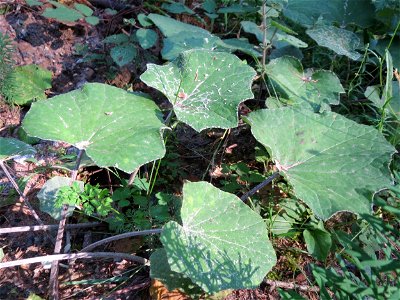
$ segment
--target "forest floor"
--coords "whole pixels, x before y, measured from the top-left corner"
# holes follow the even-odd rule
[[[72,24],[62,23],[39,15],[44,8],[34,9],[24,4],[24,1],[13,1],[0,16],[0,31],[10,37],[15,47],[14,59],[17,65],[36,64],[52,72],[52,88],[46,91],[47,96],[51,97],[79,88],[86,82],[100,82],[123,88],[130,86],[133,90],[151,93],[162,109],[168,107],[168,102],[158,93],[148,88],[139,80],[139,76],[145,69],[147,61],[140,59],[138,63],[132,63],[120,68],[100,62],[85,61],[78,49],[83,45],[95,53],[105,52],[104,46],[101,41],[110,34],[121,32],[119,26],[124,18],[135,18],[138,13],[149,13],[142,5],[134,6],[113,16],[107,15],[105,7],[91,7],[102,20],[98,26],[92,26],[79,21]],[[151,281],[148,270],[125,260],[119,261],[102,260],[98,259],[62,263],[59,278],[61,299],[147,299],[185,299],[185,295],[168,293],[157,282]],[[34,147],[38,150],[37,163],[22,162],[10,164],[10,171],[15,178],[27,178],[24,192],[45,224],[58,224],[51,217],[40,211],[36,195],[47,179],[64,173],[54,166],[62,163],[61,158],[68,146],[62,143],[42,141]],[[191,129],[183,126],[177,131],[178,139],[179,165],[186,177],[182,175],[178,180],[201,180],[212,159],[215,144],[220,141],[221,131],[198,135]],[[47,297],[50,270],[48,265],[30,264],[0,270],[0,299],[25,299],[31,294]],[[6,253],[2,261],[6,261],[52,254],[54,247],[49,236],[54,236],[56,231],[46,233],[29,231],[29,232],[0,235],[0,248]],[[36,225],[31,213],[23,204],[19,196],[13,190],[4,174],[0,170],[0,184],[4,187],[0,195],[0,228]],[[284,251],[278,251],[278,263],[273,272],[280,274],[280,281],[302,285],[306,284],[309,271],[307,267],[311,260],[307,255],[294,258],[286,257]],[[239,127],[231,132],[230,138],[225,142],[225,149],[235,144],[233,156],[228,150],[218,156],[219,160],[233,160],[249,158],[255,142],[249,133],[238,135],[247,129]],[[0,137],[17,137],[17,130],[28,108],[12,106],[0,101]],[[71,230],[67,232],[67,243],[72,250],[83,244],[110,236],[106,224],[90,229]],[[264,283],[256,290],[240,290],[227,295],[226,299],[278,299],[276,286]],[[104,185],[111,184],[106,173],[93,169],[87,169],[79,176]],[[99,250],[122,252],[128,252],[138,242],[129,238],[106,246]],[[161,65],[160,51],[161,46],[157,45],[146,51]],[[288,240],[276,240],[275,244],[305,249],[305,246],[297,242],[287,245]],[[218,170],[212,163],[208,175],[218,182]],[[317,299],[317,294],[312,292],[302,292],[308,299]],[[68,222],[72,223],[76,221],[73,216]],[[107,278],[115,279],[107,282]],[[175,193],[179,193],[178,186]]]

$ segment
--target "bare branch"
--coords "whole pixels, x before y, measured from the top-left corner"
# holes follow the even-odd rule
[[[319,287],[313,286],[303,285],[299,285],[294,283],[279,281],[271,280],[267,279],[263,281],[272,287],[277,287],[287,289],[292,289],[301,291],[306,292],[319,292]]]
[[[30,258],[0,263],[0,269],[10,267],[29,264],[47,262],[51,262],[63,260],[82,259],[104,258],[123,259],[134,261],[141,264],[145,265],[149,265],[149,261],[146,259],[138,256],[132,255],[126,253],[104,252],[96,252],[90,253],[80,252],[82,253],[70,254],[63,254],[49,255]]]
[[[33,231],[46,231],[58,229],[59,225],[38,225],[36,226],[24,226],[18,227],[0,228],[0,235],[4,234],[17,233]],[[95,222],[91,223],[88,223],[70,224],[65,225],[65,229],[73,229],[88,228],[97,226],[101,224],[100,222]]]
[[[32,206],[29,201],[19,187],[8,171],[3,161],[1,159],[0,162],[0,166],[13,186],[14,188],[17,192],[25,205],[27,206],[30,211],[32,215],[39,224],[41,225],[45,224],[43,222],[37,214],[33,207]]]
[[[147,230],[132,232],[125,233],[104,239],[91,244],[81,250],[81,251],[86,252],[91,250],[100,245],[114,241],[126,238],[137,236],[148,235],[153,234],[157,234],[162,232],[162,229],[150,229],[152,230]]]
[[[248,198],[254,194],[262,188],[271,182],[280,175],[279,172],[276,172],[274,173],[262,182],[256,186],[248,192],[246,193],[241,197],[239,198],[243,201],[246,201],[247,199]]]

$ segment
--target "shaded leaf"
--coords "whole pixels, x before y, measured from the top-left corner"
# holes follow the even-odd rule
[[[269,149],[277,167],[293,187],[296,196],[305,202],[314,212],[317,216],[325,220],[340,211],[349,211],[360,214],[365,213],[371,213],[372,195],[377,191],[390,185],[391,179],[388,167],[391,157],[395,150],[375,128],[358,124],[336,113],[326,112],[320,115],[305,110],[301,111],[287,107],[278,109],[261,110],[252,113],[245,119],[252,125],[252,133],[259,142]]]
[[[138,29],[136,32],[136,36],[140,44],[143,49],[148,49],[155,45],[156,42],[158,37],[156,32],[154,30],[148,29]]]
[[[325,230],[317,228],[312,228],[303,230],[303,235],[306,246],[309,253],[316,258],[324,262],[332,245],[332,241],[330,233]]]
[[[85,21],[90,24],[94,26],[98,24],[100,21],[100,19],[96,16],[89,16],[85,18]]]
[[[340,55],[344,55],[348,57],[353,60],[358,60],[362,55],[355,51],[360,45],[360,40],[358,36],[354,33],[350,31],[340,28],[333,26],[320,26],[312,30],[311,28],[305,32],[321,46],[326,47],[330,49],[336,53]]]
[[[31,156],[35,154],[36,150],[31,146],[30,145],[18,140],[14,138],[8,138],[0,137],[0,161],[5,161],[13,158],[19,156]]]
[[[221,40],[209,32],[199,27],[174,20],[174,19],[156,14],[149,14],[147,17],[157,26],[166,38],[163,40],[164,45],[161,53],[163,58],[167,60],[173,60],[182,52],[186,50],[197,49],[212,49],[216,46],[216,42]]]
[[[144,14],[142,13],[137,16],[139,22],[141,26],[146,27],[153,25],[152,21]]]
[[[148,99],[105,84],[88,83],[81,90],[77,90],[54,97],[48,100],[34,103],[23,121],[23,127],[30,136],[34,136],[49,140],[63,141],[71,144],[80,149],[85,149],[88,156],[100,167],[114,166],[126,172],[131,172],[141,165],[160,158],[164,156],[165,150],[160,131],[164,128],[161,113],[156,105]]]
[[[317,23],[322,23],[330,25],[336,23],[345,26],[351,24],[356,24],[364,28],[373,24],[375,15],[375,9],[370,0],[333,0],[320,2],[320,0],[289,0],[285,2],[283,11],[284,15],[301,25],[308,27],[312,27]]]
[[[284,98],[294,101],[294,106],[298,106],[316,111],[330,110],[330,105],[335,105],[339,104],[339,94],[345,92],[337,76],[333,72],[322,70],[313,71],[309,70],[304,71],[301,62],[297,59],[289,56],[285,56],[272,60],[266,67],[267,73],[269,77],[273,82],[276,88],[283,93]]]
[[[124,44],[122,44],[114,47],[111,49],[110,54],[112,58],[117,65],[121,67],[133,61],[137,54],[137,52],[134,44],[128,43]]]
[[[172,221],[165,225],[160,238],[165,248],[171,270],[183,274],[188,277],[208,293],[213,293],[227,289],[253,288],[259,285],[267,273],[274,265],[276,261],[275,253],[269,240],[265,224],[260,215],[250,209],[237,196],[222,191],[205,182],[186,183],[183,188],[183,203],[181,211],[182,225]]]
[[[186,293],[192,296],[200,296],[203,292],[201,288],[197,285],[193,283],[190,279],[183,274],[172,271],[169,265],[167,255],[165,249],[157,249],[150,257],[150,277],[153,279],[158,279],[166,286],[169,291],[172,291],[177,289]]]
[[[57,194],[61,187],[69,186],[71,182],[71,178],[56,176],[46,182],[41,189],[37,195],[40,205],[40,210],[47,213],[55,219],[60,221],[61,217],[62,207],[57,207],[56,204]],[[69,206],[67,216],[71,216],[75,208],[74,206]],[[82,192],[84,189],[84,183],[81,181],[74,181],[78,183],[79,187]]]
[[[202,50],[185,51],[174,61],[166,65],[160,66],[152,64],[147,64],[147,71],[141,75],[141,80],[148,85],[161,91],[173,105],[175,113],[178,119],[186,123],[198,131],[208,128],[229,128],[236,127],[238,122],[237,111],[239,104],[245,100],[253,97],[250,86],[256,73],[253,69],[232,54]]]
[[[46,9],[42,15],[45,17],[49,18],[53,18],[63,22],[74,22],[84,17],[81,13],[76,10],[72,9],[60,4],[58,4],[56,9],[50,8],[46,8]]]
[[[74,7],[84,15],[88,17],[88,16],[92,16],[93,12],[93,10],[89,7],[86,5],[78,3],[76,3],[75,2]]]

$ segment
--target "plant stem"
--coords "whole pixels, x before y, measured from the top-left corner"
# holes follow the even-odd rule
[[[58,283],[58,279],[59,267],[58,260],[54,260],[51,266],[50,278],[49,280],[50,294],[50,298],[54,300],[59,300]],[[61,251],[62,241],[65,229],[67,218],[67,214],[69,206],[66,204],[64,204],[62,209],[61,216],[61,220],[60,220],[56,239],[56,243],[54,249],[54,254],[58,255]],[[80,149],[77,158],[76,163],[71,175],[70,186],[76,180],[80,164],[84,151],[84,149]]]
[[[131,232],[121,234],[111,237],[98,241],[89,245],[81,250],[81,251],[86,252],[91,250],[100,245],[114,241],[122,239],[136,236],[140,236],[153,234],[157,234],[162,232],[162,229],[150,229],[152,230],[147,230]]]
[[[41,225],[37,226],[22,226],[18,227],[0,228],[0,235],[5,234],[17,233],[33,231],[46,231],[51,230],[58,229],[59,225]],[[75,229],[88,228],[97,226],[101,224],[100,222],[93,222],[91,223],[69,224],[65,225],[65,229],[69,230],[70,229]]]
[[[128,186],[132,186],[132,185],[137,174],[140,168],[141,167],[139,167],[135,169],[134,172],[131,173],[128,183]]]
[[[49,255],[30,258],[12,261],[0,263],[0,269],[10,267],[28,264],[43,262],[53,262],[63,260],[81,259],[102,258],[124,259],[134,261],[146,265],[150,264],[147,259],[138,256],[130,255],[131,254],[116,252],[118,253],[110,252],[100,252],[88,253],[80,252],[82,253],[70,254],[63,254]]]
[[[247,198],[248,198],[254,194],[259,190],[271,182],[280,175],[279,172],[276,172],[274,173],[262,182],[253,188],[248,192],[246,193],[241,197],[240,198],[243,202],[247,200]]]
[[[23,203],[27,206],[30,211],[32,215],[39,224],[41,225],[45,224],[43,222],[37,214],[36,212],[28,200],[20,189],[18,185],[12,177],[10,173],[8,171],[3,161],[1,159],[0,161],[0,166],[4,172],[6,176],[13,186],[23,201]]]

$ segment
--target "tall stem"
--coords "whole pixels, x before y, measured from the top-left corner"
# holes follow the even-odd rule
[[[59,223],[59,226],[57,234],[55,247],[54,250],[54,254],[59,254],[61,251],[63,235],[64,235],[65,227],[67,219],[67,215],[69,206],[64,203],[61,214],[61,219]],[[58,284],[58,280],[59,266],[58,261],[54,261],[51,266],[50,278],[49,282],[50,290],[50,298],[54,300],[59,300]],[[77,158],[75,166],[71,174],[70,179],[70,186],[76,180],[80,164],[84,151],[84,149],[80,149]]]

